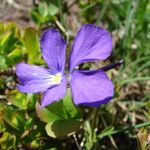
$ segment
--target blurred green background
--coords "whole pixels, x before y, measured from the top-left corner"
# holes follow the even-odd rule
[[[96,0],[42,0],[41,1],[35,0],[1,0],[0,3],[0,149],[4,150],[19,149],[25,149],[74,150],[78,149],[91,150],[148,150],[150,147],[150,135],[149,131],[150,125],[150,0]],[[115,96],[109,103],[98,108],[90,108],[76,107],[71,103],[64,108],[65,100],[59,102],[59,105],[55,104],[46,109],[41,109],[37,101],[40,101],[41,96],[36,94],[24,94],[18,91],[15,86],[18,81],[15,74],[15,68],[16,64],[23,61],[32,64],[41,65],[46,66],[41,56],[39,42],[40,36],[43,30],[51,27],[58,28],[68,43],[67,52],[67,58],[71,49],[71,44],[80,26],[87,23],[91,23],[103,27],[111,33],[113,40],[113,54],[105,61],[87,64],[90,69],[97,68],[107,65],[122,59],[125,61],[124,65],[113,69],[107,72],[109,76],[113,81],[115,86]],[[59,138],[53,138],[47,135],[52,132],[45,130],[45,123],[56,117],[65,117],[61,114],[68,112],[70,117],[77,119],[82,118],[78,112],[82,110],[83,114],[83,123],[81,127],[73,123],[76,127],[71,128],[71,132],[75,130],[74,134]],[[59,114],[55,114],[55,110],[51,113],[49,112],[52,108],[59,109]],[[69,126],[70,122],[64,125]],[[45,118],[41,119],[42,114]],[[60,126],[57,127],[59,131]]]

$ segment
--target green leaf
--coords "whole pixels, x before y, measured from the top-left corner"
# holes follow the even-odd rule
[[[9,32],[3,33],[3,37],[1,34],[0,37],[0,45],[3,45],[8,41],[11,34],[11,31],[7,31]]]
[[[5,129],[9,132],[17,131],[17,134],[22,133],[20,132],[24,131],[24,127],[26,122],[24,111],[22,111],[13,107],[10,105],[8,105],[0,103],[0,122],[4,122],[5,126]]]
[[[15,136],[10,134],[11,133],[5,132],[4,133],[0,139],[0,145],[2,150],[8,150],[15,149],[16,137]]]
[[[23,59],[22,53],[24,52],[20,51],[22,50],[17,48],[15,49],[8,54],[8,58],[12,60],[16,63],[20,61],[21,61],[22,57]]]
[[[4,23],[4,31],[13,31],[16,35],[17,30],[18,32],[18,27],[16,23],[14,22],[6,22],[8,23]]]
[[[83,113],[79,107],[74,105],[72,101],[70,89],[68,89],[67,92],[67,94],[63,100],[64,107],[67,112],[70,116],[71,118],[75,118],[78,119],[76,118],[81,119],[82,117]]]
[[[14,30],[10,31],[8,31],[3,35],[5,36],[1,37],[0,42],[0,46],[2,50],[1,49],[2,52],[0,53],[6,54],[10,53],[15,47],[15,45],[18,41],[18,39],[15,34],[16,34]]]
[[[32,63],[32,59],[35,58],[38,52],[39,48],[39,41],[38,36],[36,30],[35,30],[31,28],[27,28],[25,31],[25,33],[23,38],[23,42],[26,48],[29,55],[29,63],[31,61]]]
[[[12,129],[18,132],[18,133],[23,131],[24,129],[25,121],[26,123],[25,117],[23,112],[19,110],[18,111],[14,109],[11,107],[8,108],[8,105],[6,109],[4,109],[3,115],[3,119],[5,123],[7,123],[8,126],[9,124],[9,130],[12,131]]]
[[[6,130],[5,127],[4,120],[3,122],[2,118],[0,118],[0,131],[1,133],[5,131]],[[1,117],[1,116],[0,115],[0,117]]]
[[[4,23],[0,22],[0,35],[3,33],[4,29]]]
[[[101,132],[99,135],[99,138],[103,139],[101,138],[105,137],[106,134],[108,137],[109,133],[111,136],[111,134],[114,130],[114,127],[113,126],[109,126],[107,127],[103,130]]]
[[[27,107],[28,101],[26,95],[20,92],[17,91],[19,90],[14,90],[10,91],[10,93],[8,95],[8,99],[6,99],[14,105],[22,109],[26,109]]]
[[[49,15],[53,16],[57,14],[59,10],[59,8],[55,5],[51,3],[50,3],[48,7],[48,9]]]
[[[45,17],[40,14],[39,15],[39,11],[38,13],[36,9],[31,12],[31,16],[34,22],[39,25],[43,24],[45,20]]]
[[[85,120],[84,126],[85,136],[84,134],[85,140],[85,145],[86,149],[91,150],[92,148],[95,144],[97,140],[96,131],[96,129],[95,131],[93,127],[92,127],[90,122],[89,121],[88,119],[86,122]]]
[[[55,102],[47,106],[48,110],[53,113],[57,115],[62,119],[60,120],[68,119],[69,117],[69,116],[64,107],[63,101],[61,100],[57,101],[59,102]]]
[[[0,68],[3,69],[7,69],[8,67],[6,63],[6,58],[4,56],[0,55]]]
[[[81,121],[74,120],[70,119],[72,120],[67,119],[69,120],[64,120],[56,121],[52,123],[48,123],[45,128],[47,133],[50,137],[57,138],[62,138],[73,134],[81,127],[82,123]]]
[[[27,108],[30,109],[35,109],[35,105],[38,98],[38,95],[34,94],[27,94],[27,96],[26,100],[28,101]]]
[[[56,114],[52,112],[46,108],[41,106],[37,101],[36,103],[36,108],[37,116],[43,121],[47,123],[57,121],[55,120],[60,120],[61,118]]]
[[[39,13],[43,16],[47,16],[48,12],[48,8],[46,2],[42,2],[44,3],[40,3],[38,9]]]
[[[40,142],[36,140],[33,140],[31,143],[32,150],[33,149],[38,149],[40,146]]]
[[[3,119],[4,115],[3,114],[5,109],[5,105],[1,103],[0,104],[0,131],[1,133],[5,131],[5,125]]]

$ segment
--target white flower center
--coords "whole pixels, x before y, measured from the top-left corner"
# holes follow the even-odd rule
[[[60,73],[56,73],[58,74],[53,75],[51,79],[53,80],[51,81],[55,84],[58,84],[58,86],[61,82],[62,78],[62,74]]]

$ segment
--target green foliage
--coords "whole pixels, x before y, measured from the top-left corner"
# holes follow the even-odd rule
[[[48,106],[47,107],[47,108],[42,107],[37,101],[36,106],[36,110],[37,114],[40,119],[41,120],[47,123],[45,127],[46,131],[48,135],[54,138],[60,138],[71,135],[71,134],[75,133],[75,131],[79,129],[82,124],[82,112],[80,108],[75,106],[72,101],[71,98],[71,94],[69,89],[68,92],[66,96],[63,100],[56,102]]]
[[[16,44],[20,41],[19,40],[17,36],[18,28],[16,24],[14,23],[10,23],[2,24],[1,22],[0,29],[1,27],[0,32],[0,51],[1,65],[0,65],[2,69],[8,69],[8,67],[12,66],[12,65],[14,58],[12,58],[8,55],[16,48]]]
[[[30,94],[26,95],[20,92],[17,91],[19,90],[12,90],[8,95],[8,102],[9,102],[15,106],[21,109],[33,109],[35,105],[35,101],[37,98],[37,96],[32,94]]]
[[[57,5],[56,4],[51,2],[52,3],[41,2],[37,8],[33,9],[33,10],[31,14],[32,18],[37,25],[42,25],[48,23],[50,23],[54,21],[56,17],[55,15],[59,13],[59,9]]]
[[[61,138],[72,135],[73,134],[81,127],[82,123],[83,122],[79,121],[73,119],[69,119],[67,120],[63,120],[55,121],[51,123],[48,123],[45,128],[48,135],[54,138]]]
[[[39,42],[38,33],[36,32],[37,31],[31,28],[27,28],[25,31],[24,36],[23,34],[23,39],[22,41],[26,49],[26,51],[28,54],[29,63],[33,61],[39,54],[38,52],[39,48]]]
[[[10,150],[15,148],[16,137],[15,136],[10,134],[10,133],[5,132],[0,139],[0,141],[1,149],[6,150]]]
[[[85,146],[86,149],[89,150],[93,148],[97,141],[96,131],[94,130],[93,129],[91,126],[89,121],[86,121],[84,127],[85,133],[85,137],[86,141]]]

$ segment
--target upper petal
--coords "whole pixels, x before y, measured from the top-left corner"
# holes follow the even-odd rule
[[[73,100],[76,105],[79,104],[83,104],[89,106],[98,106],[101,104],[107,103],[113,97],[114,93],[113,83],[112,82],[102,70],[86,71],[81,71],[77,70],[73,72],[71,82],[70,82],[72,94],[73,96]]]
[[[62,72],[64,71],[65,63],[66,44],[66,43],[57,30],[53,29],[48,29],[50,30],[47,30],[42,34],[40,42],[42,52],[43,56],[44,59],[51,70],[55,72]]]
[[[66,87],[67,83],[65,78],[63,78],[61,84],[55,87],[51,88],[47,91],[45,93],[42,99],[42,105],[43,107],[48,105],[61,99],[66,95]]]
[[[98,60],[102,60],[107,58],[111,54],[112,50],[112,39],[109,33],[105,30],[101,28],[91,24],[87,24],[82,26],[75,39],[73,44],[72,51],[70,57],[70,68],[71,72],[74,68],[74,67],[84,62],[88,62]]]

